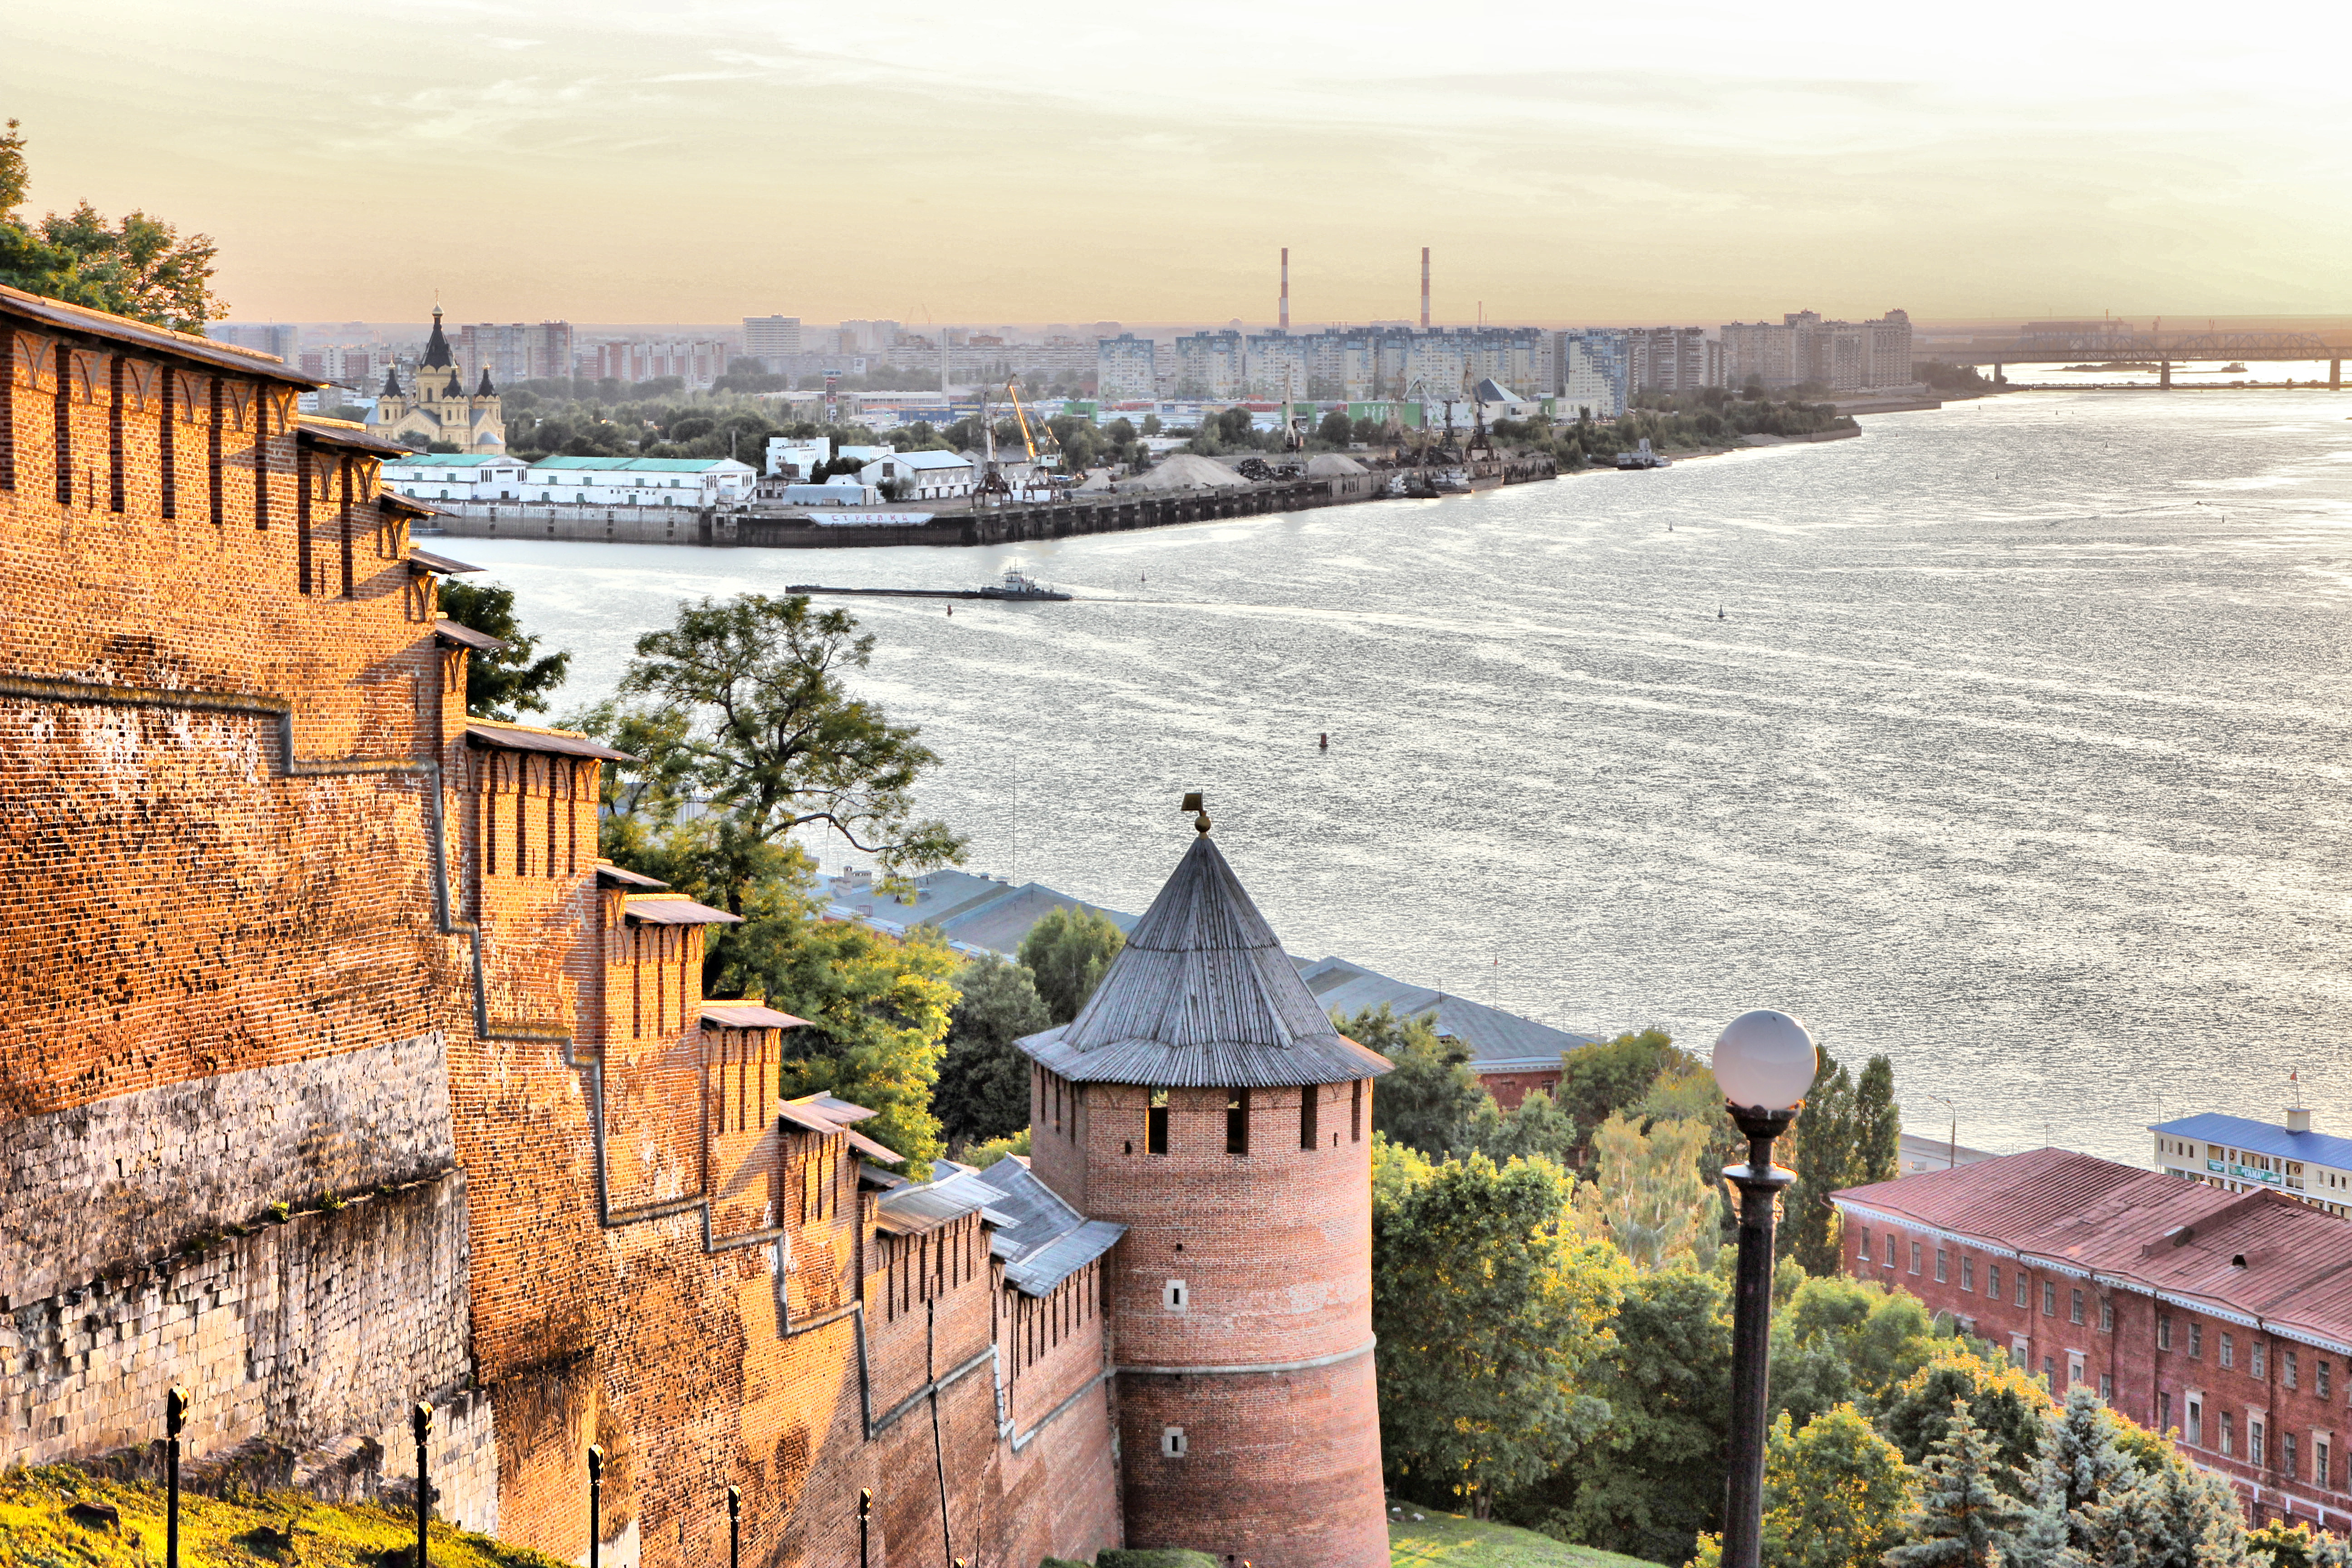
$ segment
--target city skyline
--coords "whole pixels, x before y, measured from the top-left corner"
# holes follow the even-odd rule
[[[818,321],[1272,320],[1279,247],[1290,247],[1295,323],[1408,319],[1417,307],[1419,247],[1433,247],[1438,321],[1718,321],[1775,317],[1792,300],[1856,317],[1901,303],[1917,318],[2316,312],[2340,307],[2352,271],[2347,153],[2309,132],[2348,90],[2294,40],[2209,38],[2182,10],[2116,37],[2089,6],[1998,7],[1960,33],[1832,5],[1762,16],[1708,4],[1618,16],[1534,17],[1482,7],[1440,29],[1377,8],[1329,20],[1188,7],[1184,25],[1013,13],[985,31],[959,32],[945,8],[855,20],[803,6],[721,4],[641,17],[623,7],[433,3],[390,30],[268,3],[232,34],[187,38],[153,0],[19,17],[0,86],[31,141],[33,213],[89,200],[110,214],[141,207],[221,242],[220,289],[237,320],[413,319],[435,288],[459,319],[699,320],[775,310]]]

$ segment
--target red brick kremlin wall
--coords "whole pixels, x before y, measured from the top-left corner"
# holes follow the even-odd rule
[[[159,1376],[196,1387],[190,1458],[199,1467],[259,1439],[295,1447],[310,1482],[359,1436],[392,1447],[409,1400],[442,1403],[436,1461],[448,1512],[568,1559],[586,1554],[585,1448],[606,1447],[608,1562],[705,1563],[724,1547],[724,1489],[741,1486],[748,1562],[839,1564],[856,1552],[857,1490],[873,1489],[875,1563],[1087,1556],[1122,1539],[1100,1274],[1089,1269],[1042,1304],[1005,1290],[976,1220],[886,1243],[843,1138],[784,1131],[771,1078],[747,1092],[741,1060],[778,1058],[774,1032],[701,1028],[698,926],[653,918],[638,890],[599,887],[593,857],[598,763],[539,732],[466,723],[461,650],[436,640],[433,576],[411,564],[407,508],[380,495],[377,447],[361,431],[293,419],[294,384],[273,360],[0,291],[0,1459],[88,1456],[160,1436]],[[303,1257],[336,1260],[297,1294],[252,1289],[299,1236]],[[327,1387],[288,1368],[352,1350]],[[1013,1353],[1045,1319],[1040,1352]]]

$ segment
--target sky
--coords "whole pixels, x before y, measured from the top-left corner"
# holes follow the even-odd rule
[[[420,320],[436,292],[456,319],[707,323],[761,313],[914,322],[1272,320],[1279,247],[1291,247],[1294,325],[1412,317],[1421,246],[1432,247],[1438,321],[1720,323],[1809,308],[1855,318],[1902,306],[1922,319],[2352,312],[2352,21],[2343,10],[1991,1],[1958,7],[1841,3],[1504,5],[1196,0],[1154,8],[903,1],[877,8],[782,0],[402,0],[396,6],[79,0],[9,6],[0,21],[0,116],[22,120],[33,166],[29,207],[142,208],[220,241],[219,289],[239,321]]]

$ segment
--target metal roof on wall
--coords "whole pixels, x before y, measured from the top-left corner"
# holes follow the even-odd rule
[[[128,318],[54,300],[0,284],[0,315],[13,316],[62,331],[83,333],[146,348],[160,353],[254,377],[313,389],[325,385],[324,380],[290,369],[278,358],[216,341],[157,326]]]

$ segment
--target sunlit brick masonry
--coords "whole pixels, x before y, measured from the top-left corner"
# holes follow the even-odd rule
[[[860,1489],[871,1489],[873,1562],[1028,1563],[1122,1545],[1186,1545],[1276,1568],[1386,1563],[1370,1310],[1370,1097],[1384,1061],[1335,1033],[1203,827],[1084,1013],[1034,1040],[1035,1157],[909,1184],[844,1101],[777,1096],[789,1015],[699,992],[704,931],[731,918],[595,857],[599,771],[623,755],[575,733],[467,718],[464,661],[485,639],[437,616],[437,584],[459,564],[411,545],[418,507],[381,486],[391,446],[360,427],[295,414],[308,380],[275,359],[0,289],[0,1466],[142,1451],[162,1435],[163,1389],[189,1386],[188,1466],[361,1497],[394,1483],[411,1404],[430,1399],[441,1513],[573,1561],[587,1557],[586,1450],[603,1446],[605,1563],[723,1561],[728,1487],[741,1488],[747,1561],[830,1565],[856,1560]]]

